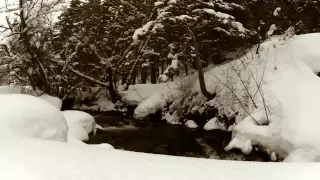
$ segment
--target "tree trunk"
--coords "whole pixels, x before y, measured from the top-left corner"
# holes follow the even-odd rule
[[[200,55],[198,47],[196,38],[192,30],[188,27],[187,27],[192,39],[192,46],[194,47],[196,55],[195,60],[195,65],[198,71],[199,80],[201,92],[207,99],[208,100],[210,100],[214,98],[215,96],[215,94],[212,94],[207,91],[204,78],[204,74],[202,66],[202,61],[201,63]]]
[[[155,56],[153,56],[150,64],[151,68],[151,82],[152,84],[156,84],[157,83],[157,79],[156,72],[157,72],[156,61],[157,57]]]
[[[135,70],[132,75],[132,80],[131,84],[133,85],[137,83],[136,82],[137,71]]]
[[[44,67],[43,66],[41,56],[38,50],[34,48],[31,44],[29,36],[27,32],[27,25],[25,17],[26,1],[24,0],[19,0],[19,8],[21,9],[20,12],[19,16],[20,18],[20,33],[21,31],[20,37],[22,38],[23,42],[26,47],[27,51],[30,55],[31,56],[30,59],[34,68],[39,70],[39,75],[41,80],[36,85],[42,89],[44,93],[51,94],[51,87],[48,81],[48,77]]]
[[[127,73],[122,73],[122,79],[121,83],[122,85],[126,83],[127,79],[127,75],[128,77]]]
[[[188,65],[186,56],[182,56],[184,64],[184,67],[186,75],[188,75]]]
[[[164,72],[164,60],[162,60],[161,63],[161,74],[165,73]]]
[[[142,84],[146,84],[147,76],[147,72],[145,67],[142,67],[141,70],[140,74],[141,72],[141,82]]]

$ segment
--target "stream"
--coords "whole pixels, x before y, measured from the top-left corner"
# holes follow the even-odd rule
[[[268,155],[258,151],[254,151],[248,155],[243,154],[241,151],[236,150],[232,150],[228,152],[224,151],[224,147],[227,145],[231,138],[231,132],[226,132],[219,130],[208,131],[201,129],[191,129],[181,125],[172,125],[168,124],[164,121],[145,121],[135,120],[131,117],[125,116],[120,112],[113,111],[115,112],[87,112],[94,116],[97,123],[106,129],[106,131],[99,130],[95,136],[91,135],[90,140],[85,143],[91,144],[108,143],[112,145],[117,149],[139,152],[180,156],[217,159],[249,161],[271,161]]]

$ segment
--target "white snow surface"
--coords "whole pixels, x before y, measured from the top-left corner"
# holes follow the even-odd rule
[[[205,8],[200,10],[201,11],[203,11],[209,14],[215,15],[217,18],[224,19],[234,19],[234,17],[228,14],[220,12],[216,12],[216,11],[212,9]],[[194,10],[194,12],[200,11],[198,10]]]
[[[29,95],[17,94],[9,94],[5,95],[1,95],[0,98],[0,121],[1,125],[0,128],[0,132],[1,136],[17,136],[39,138],[43,139],[47,139],[57,141],[67,141],[68,127],[65,119],[62,113],[57,109],[45,101],[35,97]]]
[[[275,24],[272,24],[269,29],[267,33],[267,36],[269,36],[273,35],[274,31],[278,29],[277,28]]]
[[[136,42],[139,40],[139,36],[141,36],[145,35],[154,24],[154,21],[150,21],[146,23],[143,27],[136,29],[132,37],[133,41]]]
[[[154,3],[154,6],[158,6],[164,4],[164,2],[160,1],[158,1]]]
[[[178,157],[161,155],[148,154],[115,150],[108,150],[94,147],[36,139],[13,137],[7,138],[0,136],[0,166],[2,170],[0,174],[0,179],[13,180],[21,179],[44,180],[98,180],[102,179],[115,180],[164,180],[205,180],[214,178],[223,180],[246,179],[272,180],[294,179],[306,179],[311,180],[320,178],[319,168],[320,164],[280,163],[238,162],[234,161],[224,161],[208,159]]]
[[[161,110],[165,107],[166,103],[165,96],[162,94],[158,92],[157,92],[145,100],[141,102],[135,110],[134,113],[134,118],[140,120],[144,120],[148,115],[153,114],[160,110]]]
[[[215,130],[219,129],[222,130],[226,130],[225,126],[223,126],[225,125],[219,122],[217,117],[216,117],[211,119],[204,125],[204,129],[207,130]]]
[[[279,11],[280,13],[281,9],[282,8],[278,7],[274,10],[273,15],[275,16],[279,16]]]
[[[47,94],[44,94],[38,97],[44,100],[52,105],[58,109],[61,110],[62,106],[62,100],[57,97],[54,97]]]
[[[89,133],[93,132],[95,135],[96,131],[96,124],[95,119],[91,115],[87,113],[82,111],[72,110],[65,110],[67,111],[62,111],[63,115],[64,115],[68,125],[69,129],[69,134],[81,141],[84,141],[89,140]]]
[[[187,126],[189,128],[197,128],[200,127],[196,124],[197,123],[192,120],[188,120],[187,122],[186,120],[185,126]]]
[[[311,161],[317,161],[316,157],[320,155],[319,151],[320,147],[320,132],[319,109],[317,105],[320,99],[316,92],[320,90],[320,79],[313,72],[319,72],[320,54],[317,48],[319,46],[320,34],[316,33],[297,36],[290,39],[284,40],[278,37],[264,43],[259,55],[266,58],[260,59],[266,69],[263,78],[264,81],[262,89],[268,102],[266,102],[267,106],[274,106],[267,114],[262,106],[252,110],[251,115],[246,117],[234,127],[234,138],[225,149],[238,148],[247,151],[248,149],[245,144],[253,145],[258,144],[278,153],[283,158],[287,157],[290,153],[299,152],[294,154],[294,158],[288,158],[294,161],[306,160]],[[257,123],[262,123],[268,121],[268,126],[261,126]],[[310,151],[314,153],[313,156],[306,156]],[[268,119],[265,115],[268,114]]]

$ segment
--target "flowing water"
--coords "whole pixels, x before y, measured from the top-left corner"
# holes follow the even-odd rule
[[[91,144],[108,143],[112,145],[117,149],[140,152],[181,156],[218,159],[233,160],[256,161],[269,161],[270,159],[268,155],[258,151],[254,151],[249,155],[244,155],[239,151],[235,150],[228,152],[224,151],[224,147],[227,145],[231,138],[231,133],[218,130],[210,131],[206,131],[202,129],[191,129],[181,125],[170,125],[163,121],[139,121],[127,116],[122,115],[120,112],[88,112],[95,117],[97,123],[102,126],[108,129],[105,131],[99,131],[95,136],[91,136],[89,141],[86,143]]]

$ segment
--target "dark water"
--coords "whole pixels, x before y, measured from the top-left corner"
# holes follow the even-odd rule
[[[218,130],[212,131],[207,131],[200,129],[191,129],[181,125],[170,125],[162,121],[140,121],[124,116],[119,112],[106,112],[102,113],[92,112],[88,112],[95,117],[97,123],[104,127],[108,127],[107,131],[98,131],[97,135],[91,136],[89,141],[86,143],[91,144],[108,143],[112,145],[117,149],[122,149],[130,151],[181,156],[220,159],[252,161],[269,161],[270,159],[268,155],[254,150],[250,155],[244,155],[239,151],[235,150],[228,152],[224,152],[224,147],[227,145],[231,138],[231,133]]]

